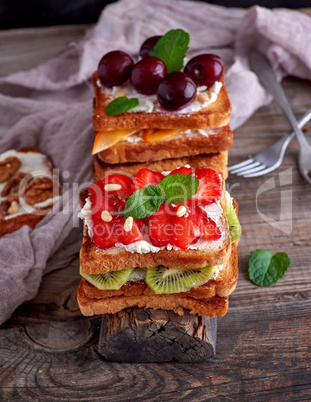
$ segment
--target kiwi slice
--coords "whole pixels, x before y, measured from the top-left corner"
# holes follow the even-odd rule
[[[203,268],[193,269],[179,269],[167,268],[163,266],[157,266],[159,267],[151,268],[146,270],[146,278],[145,280],[148,286],[157,294],[165,294],[185,292],[194,287],[197,287],[204,284],[210,280],[217,269],[217,266],[208,266]]]
[[[226,200],[225,207],[225,213],[228,221],[231,239],[232,243],[238,239],[241,235],[241,226],[238,219],[237,215],[232,205],[227,201]]]
[[[118,271],[113,271],[102,274],[88,274],[82,273],[81,266],[80,267],[80,275],[84,278],[90,283],[96,287],[101,290],[117,290],[121,288],[128,280],[132,274],[135,268],[131,268],[125,269]]]

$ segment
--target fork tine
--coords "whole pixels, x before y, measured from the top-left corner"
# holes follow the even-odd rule
[[[242,172],[237,174],[238,176],[242,176],[245,177],[249,175],[250,174],[254,174],[266,169],[266,165],[261,165],[259,166],[258,166],[254,168]]]
[[[235,170],[230,171],[230,173],[235,174],[243,173],[245,170],[245,172],[260,165],[261,165],[261,163],[257,161],[257,162],[252,163],[238,169],[233,169]]]
[[[266,174],[276,169],[275,166],[271,166],[273,167],[270,167],[266,169],[262,170],[258,172],[246,174],[242,177],[246,178],[249,178],[261,176]]]
[[[253,159],[249,159],[247,160],[246,160],[242,162],[232,166],[228,167],[228,171],[231,171],[244,166],[249,164],[253,162]]]

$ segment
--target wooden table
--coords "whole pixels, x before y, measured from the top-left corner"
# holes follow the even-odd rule
[[[209,398],[219,400],[260,400],[311,400],[311,220],[311,189],[300,176],[297,170],[297,145],[294,140],[288,150],[283,164],[276,172],[254,179],[243,179],[232,175],[228,180],[228,187],[240,205],[240,217],[243,233],[239,247],[239,282],[236,290],[230,298],[230,307],[226,317],[218,319],[217,355],[208,362],[197,364],[122,364],[102,361],[97,352],[100,317],[86,318],[81,316],[76,301],[76,289],[79,281],[78,258],[68,267],[44,276],[37,298],[19,307],[12,317],[0,329],[0,399],[12,401],[29,400],[110,400],[205,400]],[[29,68],[62,52],[70,42],[78,40],[83,36],[86,26],[29,29],[0,32],[1,75]],[[272,103],[255,113],[250,120],[235,132],[235,142],[230,152],[229,164],[234,164],[265,148],[289,131],[289,125],[276,104]],[[291,259],[291,265],[284,278],[275,285],[267,288],[256,287],[248,279],[247,266],[249,253],[258,248],[267,248],[273,252],[286,251]],[[296,115],[299,116],[311,108],[311,82],[290,78],[283,82],[286,93]],[[288,215],[283,220],[291,231],[287,234],[271,226],[256,212],[256,194],[261,185],[271,178],[275,178],[275,188],[258,196],[258,207],[262,214],[279,221],[281,197],[285,200],[284,206],[289,209],[292,198],[292,220]],[[292,184],[280,186],[279,174],[292,167]]]

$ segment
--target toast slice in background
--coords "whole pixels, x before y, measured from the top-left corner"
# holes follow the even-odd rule
[[[0,237],[17,230],[26,225],[33,229],[45,216],[51,209],[61,190],[61,185],[58,178],[53,173],[53,165],[49,158],[38,149],[33,147],[27,147],[17,150],[9,150],[0,155]],[[36,172],[35,177],[31,173]]]
[[[136,175],[141,168],[146,168],[157,172],[170,171],[182,166],[189,164],[194,168],[208,167],[221,173],[225,180],[228,176],[227,164],[228,158],[228,154],[227,150],[222,152],[213,154],[202,154],[194,156],[187,156],[179,158],[165,159],[158,161],[151,161],[143,163],[127,163],[116,165],[103,163],[96,154],[93,159],[93,176],[95,181],[104,179],[105,175],[125,172],[129,174]]]
[[[231,106],[226,89],[224,81],[224,74],[221,80],[222,86],[216,100],[197,112],[185,114],[177,112],[138,112],[132,113],[128,112],[113,116],[106,115],[105,110],[106,106],[116,97],[106,92],[98,83],[98,76],[96,71],[93,75],[93,85],[95,97],[94,102],[93,127],[95,131],[126,129],[193,129],[197,128],[200,129],[221,127],[227,125],[229,122],[231,110]]]
[[[147,142],[142,139],[142,131],[139,132],[97,153],[96,154],[100,160],[108,164],[118,164],[131,162],[133,163],[154,161],[203,154],[217,153],[228,150],[233,145],[233,135],[230,127],[228,125],[218,128],[202,130],[183,130],[166,139],[152,142]],[[105,135],[105,131],[96,135],[98,136]],[[97,143],[100,143],[100,138],[97,138]],[[93,150],[97,151],[95,145]]]

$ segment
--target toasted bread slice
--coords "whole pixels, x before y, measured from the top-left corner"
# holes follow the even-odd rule
[[[114,314],[126,308],[137,306],[141,308],[149,308],[165,310],[172,310],[177,314],[182,315],[187,312],[200,315],[212,317],[216,316],[224,316],[228,309],[228,297],[215,296],[211,298],[207,299],[202,298],[198,299],[188,296],[182,296],[182,294],[164,295],[150,295],[128,296],[129,297],[119,296],[107,298],[99,298],[101,299],[87,297],[85,293],[85,281],[82,280],[78,288],[77,298],[80,309],[83,315],[90,316],[104,314]]]
[[[231,242],[229,229],[227,219],[224,211],[225,193],[224,180],[222,180],[223,188],[223,195],[217,211],[212,218],[220,229],[222,234],[221,239],[207,241],[203,248],[182,250],[173,250],[161,249],[156,252],[141,253],[131,251],[118,247],[112,247],[108,249],[100,249],[93,243],[89,235],[87,225],[84,226],[84,233],[83,242],[80,253],[80,263],[82,272],[86,274],[97,274],[120,270],[133,267],[149,268],[161,265],[171,268],[191,269],[204,267],[208,265],[219,265],[224,264],[228,261],[231,251]],[[87,191],[83,191],[80,195],[81,206],[83,206],[87,195]]]
[[[195,156],[188,156],[180,158],[166,159],[159,161],[153,161],[142,163],[128,163],[117,165],[111,164],[107,164],[101,161],[99,157],[96,154],[93,159],[93,176],[95,180],[102,180],[108,174],[125,172],[134,175],[136,175],[141,168],[147,168],[154,171],[160,172],[173,170],[177,168],[188,164],[195,168],[205,167],[206,166],[220,172],[225,180],[228,176],[227,164],[228,158],[228,152],[226,151],[214,154],[203,154]]]
[[[227,124],[225,127],[203,130],[189,130],[190,132],[181,131],[166,140],[151,143],[143,141],[140,134],[135,135],[116,144],[96,154],[100,160],[108,164],[116,164],[132,162],[145,162],[203,154],[217,153],[228,150],[233,145],[233,135],[230,128]]]
[[[215,276],[205,284],[182,293],[183,296],[188,296],[197,299],[205,298],[206,299],[210,298],[216,295],[224,297],[229,296],[234,290],[236,286],[238,278],[238,269],[237,246],[233,245],[231,255],[229,261],[225,264],[219,267],[219,270]],[[100,290],[82,278],[82,282],[85,281],[83,285],[85,295],[89,298],[94,299],[98,299],[123,296],[125,297],[138,296],[154,296],[156,295],[152,289],[142,280],[138,281],[130,281],[125,284],[118,290]]]
[[[44,217],[51,209],[53,205],[53,197],[58,196],[60,189],[60,184],[57,178],[52,174],[53,166],[49,158],[38,149],[33,147],[27,147],[17,150],[10,150],[0,155],[0,171],[5,174],[6,162],[11,158],[10,162],[7,166],[15,164],[17,169],[8,174],[6,178],[3,175],[0,185],[0,237],[17,230],[26,225],[33,229]],[[35,179],[40,188],[35,188],[32,179],[31,173],[34,171],[40,171],[39,177],[36,173]],[[27,206],[27,210],[19,203],[22,197]],[[27,182],[26,186],[21,187],[24,177]],[[45,178],[45,183],[38,183],[43,178]]]
[[[195,128],[204,129],[208,127],[213,128],[225,126],[229,122],[231,110],[231,106],[226,89],[223,76],[221,81],[223,85],[215,101],[209,104],[198,112],[186,114],[175,112],[157,112],[145,113],[147,112],[124,113],[114,116],[107,116],[105,112],[105,107],[115,98],[108,94],[98,84],[98,76],[96,71],[93,75],[93,86],[95,95],[94,104],[93,127],[95,131],[125,129],[150,129],[154,128],[163,129],[193,129]]]

